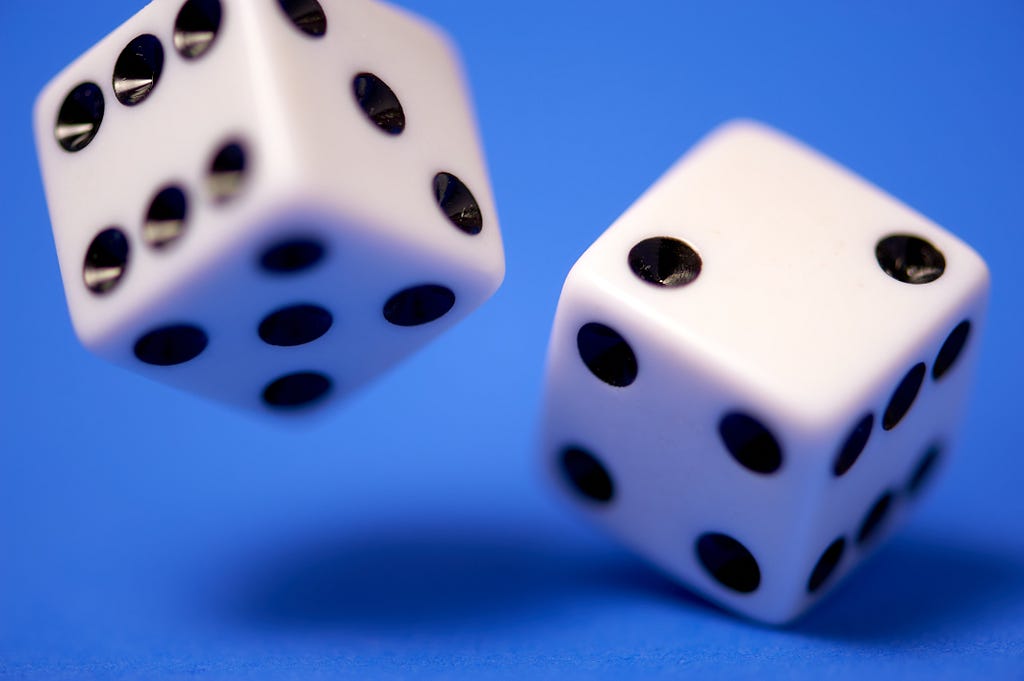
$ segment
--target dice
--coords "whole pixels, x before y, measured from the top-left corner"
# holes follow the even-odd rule
[[[308,413],[359,387],[457,322],[492,295],[504,276],[504,256],[493,199],[459,62],[447,39],[435,28],[393,7],[367,0],[155,0],[46,85],[35,104],[36,139],[66,297],[76,333],[85,346],[105,359],[178,387],[257,411],[289,415]]]
[[[549,350],[541,450],[547,478],[575,507],[655,565],[726,609],[766,623],[788,623],[826,593],[898,523],[950,451],[971,381],[989,288],[988,270],[979,256],[950,233],[813,151],[758,123],[734,122],[719,129],[667,173],[587,250],[567,276],[556,315]]]

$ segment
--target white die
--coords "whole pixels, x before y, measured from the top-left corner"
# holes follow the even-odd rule
[[[435,28],[400,10],[369,0],[155,0],[48,83],[35,104],[36,138],[63,280],[74,326],[83,344],[102,357],[156,379],[230,403],[269,412],[295,414],[355,389],[458,321],[491,296],[504,276],[504,256],[493,199],[459,62],[447,39]]]
[[[968,246],[920,215],[799,143],[754,122],[724,125],[677,164],[593,244],[573,267],[562,290],[549,349],[542,448],[545,469],[558,489],[594,520],[648,559],[712,601],[757,620],[778,624],[793,619],[836,583],[896,522],[949,448],[964,410],[986,306],[989,283],[986,265]]]

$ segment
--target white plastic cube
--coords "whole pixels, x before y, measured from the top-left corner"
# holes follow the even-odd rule
[[[493,198],[459,62],[447,39],[435,28],[402,11],[371,0],[155,0],[47,84],[35,106],[36,137],[60,265],[74,327],[83,344],[102,357],[156,379],[233,404],[273,413],[303,413],[357,388],[458,321],[492,295],[504,276],[503,250]]]
[[[976,253],[947,231],[801,144],[754,122],[735,122],[720,128],[678,163],[592,245],[570,271],[560,299],[549,350],[542,448],[545,469],[559,491],[591,518],[655,564],[715,603],[754,619],[776,624],[790,621],[831,588],[892,529],[952,446],[972,377],[989,287],[988,269]]]

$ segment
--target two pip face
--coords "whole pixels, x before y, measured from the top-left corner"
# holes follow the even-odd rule
[[[179,387],[262,412],[307,414],[365,383],[455,323],[491,296],[504,276],[503,250],[491,190],[458,60],[443,34],[421,20],[372,0],[156,0],[49,83],[36,104],[36,135],[60,264],[75,330],[87,348],[116,363]],[[691,588],[733,610],[766,622],[788,622],[829,589],[897,518],[952,442],[969,385],[988,291],[988,270],[969,247],[923,217],[793,140],[758,124],[726,125],[684,158],[586,252],[565,280],[549,353],[541,455],[556,487],[593,520]]]

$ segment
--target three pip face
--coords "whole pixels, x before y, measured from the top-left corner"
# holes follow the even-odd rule
[[[836,584],[898,521],[951,448],[973,373],[988,293],[987,267],[969,247],[927,219],[792,139],[756,123],[738,122],[721,127],[678,163],[587,250],[566,279],[550,341],[540,455],[553,486],[584,514],[687,586],[737,613],[772,624],[791,621]],[[37,144],[69,308],[79,339],[97,355],[164,382],[251,409],[292,416],[309,413],[359,387],[467,315],[494,293],[504,275],[503,249],[492,194],[458,60],[443,34],[421,20],[373,0],[156,0],[55,78],[36,101]]]

